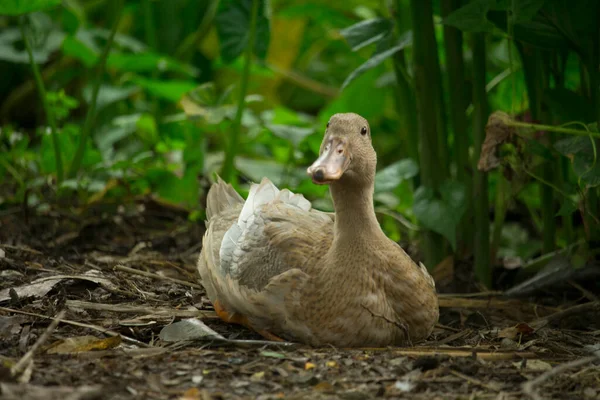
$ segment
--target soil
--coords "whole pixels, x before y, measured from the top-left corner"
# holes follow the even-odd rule
[[[382,398],[432,399],[515,399],[519,398],[600,399],[600,322],[597,296],[590,292],[563,299],[560,294],[524,300],[502,298],[492,293],[450,294],[440,285],[441,321],[428,340],[408,348],[362,349],[311,348],[303,345],[268,342],[241,326],[224,324],[217,318],[198,280],[195,263],[201,248],[204,223],[188,221],[186,211],[147,199],[126,206],[101,204],[63,212],[53,210],[37,216],[23,214],[23,210],[4,210],[0,216],[0,399],[301,399],[357,399]],[[209,337],[192,340],[166,341],[160,333],[165,326],[195,317],[225,338],[217,340]],[[452,282],[448,287],[473,287],[472,282]],[[60,321],[52,321],[63,310]],[[32,355],[25,355],[36,345]]]

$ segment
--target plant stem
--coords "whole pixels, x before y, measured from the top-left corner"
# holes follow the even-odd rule
[[[437,90],[435,86],[436,82],[432,77],[438,72],[434,60],[437,55],[437,49],[434,35],[431,0],[411,0],[411,18],[413,29],[413,54],[415,91],[418,116],[418,130],[419,136],[421,181],[423,185],[437,191],[443,179],[442,170],[446,170],[446,166],[440,163],[438,139],[438,113],[436,109],[439,105]],[[444,258],[443,241],[441,236],[431,231],[425,231],[424,236],[424,256],[426,264],[432,268]]]
[[[521,44],[517,44],[522,60],[529,101],[531,117],[533,121],[538,121],[543,120],[542,113],[542,100],[546,83],[545,71],[543,67],[546,57],[542,58],[543,55],[540,50],[531,46]],[[542,250],[544,253],[554,251],[556,226],[555,220],[554,199],[552,189],[545,185],[540,186],[541,210],[543,224],[542,235]],[[546,181],[551,180],[554,174],[554,163],[550,161],[545,161],[541,167],[541,177]],[[551,145],[551,134],[547,134],[540,140],[547,145]]]
[[[396,81],[396,89],[395,93],[397,114],[400,120],[400,126],[401,137],[404,147],[408,150],[408,154],[415,162],[419,163],[419,150],[418,145],[419,141],[417,127],[417,112],[415,102],[415,95],[406,68],[406,59],[404,49],[394,54],[393,63]],[[406,17],[406,7],[402,0],[396,0],[394,16],[396,21],[396,38],[403,34],[409,22],[405,21]]]
[[[87,112],[81,134],[80,140],[68,172],[68,178],[74,178],[79,170],[85,153],[87,141],[91,131],[93,123],[95,119],[97,99],[103,76],[107,59],[121,18],[124,5],[124,0],[118,1],[118,7],[115,13],[114,23],[102,53],[99,60],[97,74],[97,80],[93,87],[90,106]]]
[[[473,157],[474,162],[473,171],[473,194],[475,219],[474,252],[475,274],[479,281],[487,287],[491,287],[490,246],[490,231],[488,187],[488,174],[479,170],[476,164],[479,159],[483,142],[485,137],[485,129],[488,113],[488,107],[486,89],[486,63],[485,36],[481,33],[476,33],[472,35],[473,58],[473,102],[474,106],[473,121],[474,152]]]
[[[591,131],[566,128],[561,127],[557,126],[540,124],[523,122],[511,120],[510,121],[506,121],[506,125],[511,127],[531,129],[531,130],[552,132],[565,134],[577,136],[585,136],[597,138],[600,138],[600,133]]]
[[[247,91],[256,35],[258,15],[259,0],[253,0],[252,4],[249,37],[244,56],[244,65],[241,80],[240,88],[237,111],[232,126],[232,133],[228,145],[222,170],[222,177],[225,181],[229,182],[233,179],[235,171],[234,163],[237,150],[241,127],[241,122],[245,105],[245,99]]]
[[[42,103],[50,129],[54,152],[57,175],[57,184],[60,185],[64,178],[64,172],[62,158],[55,117],[49,106],[47,98],[45,86],[40,73],[39,68],[35,61],[33,54],[32,47],[25,29],[24,17],[20,17],[19,21],[21,33],[29,59],[30,64],[33,72],[35,81]]]
[[[448,85],[450,96],[450,118],[454,139],[454,161],[456,165],[457,172],[456,176],[457,180],[465,185],[467,193],[471,193],[471,186],[469,156],[469,139],[467,130],[465,80],[463,49],[463,36],[461,31],[449,25],[444,25],[444,41],[446,54],[448,77]],[[467,222],[473,215],[468,211],[459,226],[457,234],[459,251],[464,252],[472,249],[472,224]],[[441,5],[443,18],[461,6],[461,0],[442,0]],[[466,209],[470,211],[469,204]]]
[[[211,26],[212,22],[216,16],[219,3],[219,0],[208,0],[211,2],[205,7],[204,15],[196,31],[186,37],[176,50],[174,56],[176,58],[188,62],[191,58],[195,50],[205,36]]]
[[[490,257],[493,263],[496,259],[498,250],[500,245],[502,230],[505,218],[507,208],[508,192],[509,188],[508,183],[503,174],[503,170],[501,167],[498,172],[498,180],[496,188],[496,192],[494,216],[494,223],[492,233]]]
[[[599,69],[600,59],[600,24],[596,24],[596,31],[592,41],[591,57],[590,64],[588,68],[591,99],[595,112],[596,122],[600,128],[600,73]],[[589,187],[587,193],[587,202],[586,207],[592,215],[598,213],[600,203],[599,198],[599,189],[596,187]],[[597,243],[600,242],[600,227],[588,218],[586,222],[589,228],[589,233],[588,238],[589,242]],[[600,17],[600,6],[596,3],[596,15]]]

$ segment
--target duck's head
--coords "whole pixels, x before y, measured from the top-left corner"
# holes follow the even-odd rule
[[[332,116],[328,122],[318,159],[306,171],[315,184],[329,184],[339,181],[344,181],[354,184],[368,184],[373,182],[375,174],[377,158],[375,151],[372,145],[370,128],[366,119],[357,114],[351,113],[339,113]]]

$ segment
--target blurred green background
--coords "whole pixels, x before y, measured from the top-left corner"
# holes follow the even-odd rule
[[[377,212],[385,232],[393,239],[417,243],[427,266],[433,268],[448,256],[474,261],[474,273],[484,286],[493,286],[493,267],[538,267],[549,255],[568,254],[576,267],[597,256],[600,170],[596,162],[600,111],[600,41],[598,1],[582,0],[575,6],[563,0],[200,0],[3,0],[0,5],[0,212],[25,207],[42,213],[54,207],[84,208],[92,204],[122,204],[149,195],[186,209],[192,222],[203,219],[203,199],[216,171],[245,195],[250,185],[266,176],[276,184],[304,194],[319,209],[332,210],[327,188],[312,184],[304,171],[317,156],[326,122],[335,112],[356,112],[369,120],[379,160],[375,199]],[[501,123],[506,135],[488,134],[496,161],[487,172],[477,169],[489,115],[496,110],[508,113]]]

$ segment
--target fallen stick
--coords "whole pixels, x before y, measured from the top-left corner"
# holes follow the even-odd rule
[[[596,360],[600,359],[600,352],[596,352],[595,355],[573,360],[573,361],[561,364],[552,369],[545,372],[536,378],[525,382],[522,386],[523,392],[533,399],[536,400],[540,400],[544,399],[536,392],[535,388],[545,381],[556,375],[566,371],[566,370],[588,364]]]
[[[537,330],[545,326],[551,322],[555,322],[563,319],[570,316],[589,311],[596,309],[600,309],[600,300],[595,302],[590,302],[573,306],[563,310],[560,310],[554,313],[544,317],[537,319],[528,324]]]
[[[195,283],[181,280],[174,278],[168,277],[145,271],[143,271],[121,265],[114,265],[113,269],[122,271],[159,280],[165,280],[180,284],[185,286],[189,286],[195,288],[203,290],[203,286]]]
[[[65,315],[66,311],[62,310],[52,321],[44,332],[38,339],[30,349],[24,355],[11,369],[11,374],[14,378],[18,374],[31,359],[39,347],[46,342],[50,335],[56,328],[60,320]]]
[[[98,331],[102,333],[106,334],[110,336],[121,336],[122,339],[133,344],[135,344],[141,347],[152,347],[147,344],[119,333],[99,326],[68,320],[61,318],[54,318],[35,313],[17,310],[4,307],[0,307],[0,311],[4,311],[6,312],[32,316],[45,319],[52,319],[56,321],[75,326],[82,327]]]
[[[110,304],[98,303],[76,300],[66,300],[65,304],[69,307],[91,310],[115,312],[116,313],[143,313],[155,317],[159,316],[160,317],[197,318],[219,318],[214,311],[196,310],[180,310],[161,307],[138,306],[127,304]]]

